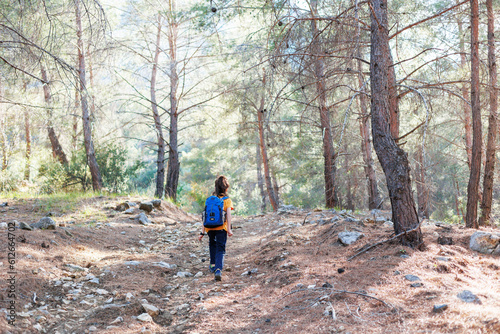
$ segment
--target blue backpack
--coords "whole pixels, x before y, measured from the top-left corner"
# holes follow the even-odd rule
[[[213,228],[223,226],[225,219],[225,213],[223,210],[224,205],[224,201],[227,197],[220,198],[216,196],[211,196],[206,199],[205,208],[202,214],[203,226],[209,228]]]

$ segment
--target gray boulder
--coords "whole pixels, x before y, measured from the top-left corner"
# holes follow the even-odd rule
[[[150,225],[152,223],[148,218],[144,212],[141,212],[136,218],[139,222],[140,223],[144,225]]]
[[[470,249],[481,253],[487,254],[491,254],[500,255],[500,234],[497,234],[485,232],[476,232],[471,236],[470,243]]]
[[[20,229],[25,230],[30,230],[30,231],[34,229],[29,225],[27,223],[21,222],[17,222],[17,226],[18,225]]]
[[[124,211],[130,208],[130,207],[129,203],[125,202],[123,202],[116,206],[115,210],[118,211]]]
[[[345,245],[350,245],[365,236],[362,233],[353,231],[351,232],[340,232],[338,236],[340,242]]]
[[[149,213],[152,211],[154,206],[153,206],[152,202],[143,202],[139,204],[139,209],[143,210]]]
[[[160,208],[161,206],[161,200],[159,199],[155,199],[151,201],[152,205],[156,208]]]
[[[33,229],[40,229],[55,230],[56,228],[56,223],[52,218],[48,217],[44,217],[41,219],[36,223],[30,224],[30,227]]]
[[[479,298],[470,291],[469,290],[465,290],[461,292],[456,296],[459,298],[459,299],[467,303],[472,303],[481,304],[481,302]]]

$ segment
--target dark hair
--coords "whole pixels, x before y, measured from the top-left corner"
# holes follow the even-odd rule
[[[220,176],[216,179],[215,184],[215,190],[214,195],[221,197],[227,196],[227,190],[229,187],[229,183],[228,179],[224,176]]]

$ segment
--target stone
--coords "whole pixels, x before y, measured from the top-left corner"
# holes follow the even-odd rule
[[[442,257],[438,256],[437,258],[436,256],[436,260],[445,262],[449,262],[450,260],[450,258],[448,257]]]
[[[340,232],[338,235],[339,240],[342,244],[347,246],[352,244],[363,237],[365,236],[362,233],[353,231],[351,232]]]
[[[106,290],[104,289],[97,289],[95,292],[100,295],[106,295],[110,293]]]
[[[154,207],[152,203],[150,202],[141,202],[139,206],[139,209],[143,210],[149,213],[152,211]]]
[[[31,224],[30,227],[33,229],[40,229],[55,230],[56,228],[56,224],[54,220],[52,218],[48,217],[43,217],[36,223]]]
[[[134,298],[133,294],[129,292],[128,292],[125,297],[126,301],[129,302]]]
[[[127,214],[133,214],[135,212],[135,208],[130,208],[126,210],[122,213]]]
[[[5,222],[1,222],[0,225],[0,229],[6,229],[8,228],[8,224]]]
[[[412,275],[405,275],[405,279],[412,282],[419,281],[420,281],[420,278],[418,276]]]
[[[67,270],[69,270],[71,272],[79,272],[86,271],[87,269],[77,265],[71,264],[66,264],[65,266]]]
[[[33,328],[39,331],[40,332],[44,331],[43,330],[43,327],[38,323],[34,325]]]
[[[329,283],[327,282],[323,284],[322,287],[325,288],[333,288],[333,286]]]
[[[118,323],[120,323],[124,321],[122,317],[120,316],[118,317],[114,320],[114,321],[110,323],[112,325]]]
[[[192,273],[188,272],[177,272],[176,276],[179,277],[184,278],[188,277],[192,277],[193,275]]]
[[[34,229],[31,226],[24,222],[17,222],[16,220],[16,225],[18,225],[20,229],[24,230],[28,230],[31,231]]]
[[[165,262],[161,261],[162,262],[155,262],[151,264],[154,266],[155,266],[168,269],[173,269],[177,268],[177,265],[173,264],[169,264]]]
[[[90,331],[97,331],[98,330],[96,326],[91,326],[87,329]]]
[[[447,304],[443,304],[441,305],[434,305],[433,310],[434,313],[440,313],[444,311],[448,308],[448,305]]]
[[[147,313],[144,313],[140,315],[137,317],[137,321],[138,320],[142,322],[152,322],[153,320],[151,316]]]
[[[118,204],[117,207],[113,210],[118,211],[124,211],[130,208],[130,207],[129,203],[125,202]]]
[[[151,223],[151,222],[148,218],[144,212],[142,212],[134,219],[137,219],[139,222],[140,223],[144,225],[150,225]]]
[[[465,290],[461,292],[456,296],[459,298],[459,299],[467,303],[471,303],[482,304],[482,303],[479,298],[470,291],[469,290]]]
[[[420,282],[415,282],[417,283],[413,283],[409,286],[414,288],[421,287],[424,285]]]
[[[152,305],[144,303],[142,306],[147,313],[152,317],[155,317],[159,315],[160,311],[158,308]]]
[[[471,250],[486,254],[491,254],[500,255],[500,234],[496,233],[480,232],[475,232],[471,237],[469,246]]]
[[[156,208],[161,208],[161,200],[159,199],[155,199],[151,201],[152,205]]]
[[[197,275],[196,273],[194,277],[198,278],[203,276],[203,272],[199,271],[201,272],[198,272]]]

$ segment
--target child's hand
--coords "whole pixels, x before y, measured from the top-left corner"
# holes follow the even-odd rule
[[[227,233],[229,237],[230,235],[230,237],[233,236],[233,233],[231,229],[229,229]]]
[[[198,240],[199,238],[200,243],[201,242],[204,235],[199,235]]]

